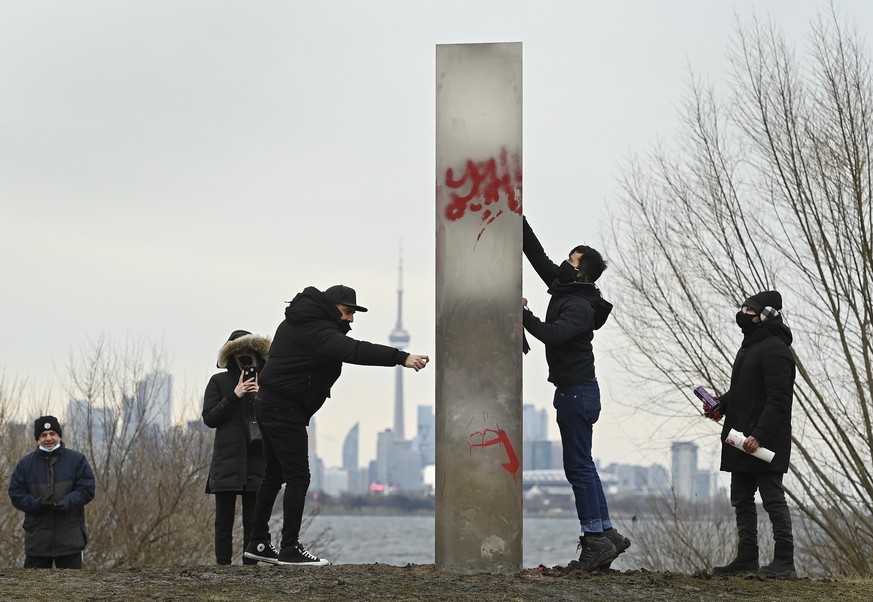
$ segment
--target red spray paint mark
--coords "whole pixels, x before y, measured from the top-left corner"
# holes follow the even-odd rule
[[[520,463],[512,445],[506,432],[498,427],[497,429],[486,429],[470,434],[470,440],[477,436],[481,439],[479,443],[469,443],[470,447],[484,447],[499,444],[503,447],[507,455],[508,461],[502,464],[503,468],[512,475],[513,479],[517,482],[517,474],[520,467]],[[490,439],[485,438],[492,434],[497,436]]]
[[[522,211],[521,197],[522,175],[520,156],[515,152],[510,158],[506,149],[502,148],[498,157],[476,162],[468,159],[463,174],[456,178],[453,168],[447,168],[445,176],[445,186],[459,191],[450,193],[450,200],[445,210],[446,218],[452,221],[460,219],[468,211],[475,213],[482,212],[480,218],[483,225],[476,240],[481,237],[486,227],[493,222],[504,213],[504,209],[496,206],[503,202],[508,210],[521,215]]]

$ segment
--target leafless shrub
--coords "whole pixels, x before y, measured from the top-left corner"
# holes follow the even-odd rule
[[[97,494],[86,510],[90,536],[86,556],[97,566],[182,564],[207,562],[212,556],[212,501],[203,492],[211,451],[211,434],[202,429],[171,425],[163,382],[163,365],[160,351],[140,343],[129,344],[119,349],[113,348],[105,337],[82,345],[78,355],[70,358],[68,367],[70,411],[65,441],[88,456],[96,477]]]

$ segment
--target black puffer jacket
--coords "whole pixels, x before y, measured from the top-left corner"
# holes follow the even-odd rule
[[[757,325],[747,333],[733,365],[729,391],[720,396],[721,409],[725,417],[722,438],[723,442],[732,428],[754,438],[764,447],[775,453],[773,461],[768,463],[726,444],[722,448],[720,470],[728,472],[788,472],[791,447],[791,414],[796,367],[789,347],[794,337],[780,316]]]
[[[308,287],[295,296],[285,311],[285,319],[278,327],[271,346],[269,358],[260,377],[257,400],[286,407],[290,418],[306,422],[324,403],[341,372],[343,363],[380,366],[403,365],[410,354],[392,347],[356,340],[346,335],[352,325],[340,319],[340,312],[324,293],[313,287]]]
[[[202,416],[205,425],[215,430],[213,451],[206,489],[207,493],[256,491],[260,484],[265,468],[261,441],[249,441],[248,424],[254,421],[253,394],[246,394],[241,400],[234,392],[242,371],[235,358],[237,351],[248,351],[260,372],[266,361],[270,343],[269,338],[242,331],[235,331],[219,351],[218,367],[226,367],[228,370],[212,375],[205,391]]]
[[[61,445],[61,449],[51,452],[37,450],[22,458],[14,470],[9,487],[10,499],[16,508],[24,512],[25,552],[28,556],[55,557],[67,555],[82,551],[86,545],[88,536],[85,520],[84,506],[95,497],[95,476],[84,454]],[[40,507],[41,500],[56,502],[59,507],[53,510],[43,511]]]
[[[551,296],[543,322],[526,309],[523,313],[523,324],[526,330],[545,345],[549,374],[548,380],[556,385],[573,385],[582,383],[596,376],[592,342],[595,330],[599,329],[606,321],[612,309],[612,305],[602,297],[598,288],[592,283],[585,282],[559,283],[556,276],[560,267],[549,259],[526,219],[523,223],[523,250],[535,271],[549,287],[548,291]]]

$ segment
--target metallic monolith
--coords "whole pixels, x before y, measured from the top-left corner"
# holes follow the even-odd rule
[[[435,556],[437,569],[466,573],[482,572],[515,573],[522,566],[522,327],[521,323],[522,43],[437,45],[436,54],[436,449],[436,523]]]

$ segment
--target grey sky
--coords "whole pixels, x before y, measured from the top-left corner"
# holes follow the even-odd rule
[[[395,322],[398,248],[403,239],[405,318],[412,353],[434,353],[434,45],[518,40],[524,43],[524,209],[553,258],[580,242],[602,247],[600,234],[622,160],[668,138],[677,126],[676,108],[688,81],[688,66],[712,81],[723,80],[734,14],[772,16],[792,39],[802,41],[810,17],[827,3],[791,0],[764,2],[418,1],[329,2],[116,1],[41,2],[1,0],[0,9],[0,247],[4,264],[0,309],[4,330],[0,369],[41,391],[55,380],[72,348],[104,332],[115,341],[144,338],[165,346],[176,381],[176,405],[189,404],[176,418],[194,417],[219,346],[236,327],[272,335],[288,300],[306,285],[350,284],[370,311],[357,319],[351,336],[384,343]],[[393,370],[349,366],[318,418],[319,451],[329,465],[339,464],[342,437],[360,420],[362,462],[375,456],[375,432],[392,426]],[[608,461],[665,462],[665,444],[648,445],[640,427],[652,423],[609,401],[610,383],[622,379],[605,361],[599,375],[607,394],[594,454]],[[540,346],[525,359],[525,401],[549,409],[552,395]],[[414,432],[415,405],[433,403],[433,369],[406,374],[407,432]],[[540,316],[546,306],[545,288],[525,265],[525,293]],[[846,14],[862,24],[873,23],[869,2],[841,2]],[[55,391],[50,404],[62,413],[67,399]],[[600,348],[617,330],[605,329],[594,342]],[[609,299],[608,272],[600,284]]]

